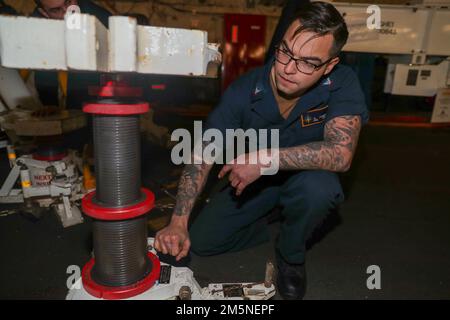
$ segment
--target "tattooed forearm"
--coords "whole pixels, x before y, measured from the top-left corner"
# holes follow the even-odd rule
[[[190,214],[198,196],[202,191],[207,180],[212,165],[203,163],[201,164],[190,164],[186,165],[181,176],[178,189],[176,204],[174,211],[174,214],[178,216],[185,216]]]
[[[279,160],[280,162],[279,167],[283,170],[311,170],[318,169],[339,172],[347,171],[349,169],[356,147],[361,127],[361,120],[359,116],[346,116],[334,118],[325,124],[324,141],[315,142],[296,147],[280,149]]]

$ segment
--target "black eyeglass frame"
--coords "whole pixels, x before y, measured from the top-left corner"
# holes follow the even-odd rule
[[[296,69],[300,72],[309,75],[313,74],[316,71],[328,63],[336,57],[331,57],[318,65],[311,63],[306,59],[302,58],[297,58],[293,57],[290,53],[285,50],[281,48],[281,45],[277,45],[276,47],[275,45],[275,52],[276,50],[275,58],[278,62],[284,65],[290,64],[291,60],[295,61]],[[297,61],[300,61],[305,62],[310,65],[314,68],[312,72],[308,73],[300,70],[298,66]],[[289,58],[289,60],[285,63],[281,62],[277,57],[278,53],[278,51],[280,51],[284,54],[286,54]]]

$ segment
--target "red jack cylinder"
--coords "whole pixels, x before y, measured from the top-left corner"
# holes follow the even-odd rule
[[[125,80],[118,77],[114,79],[103,78],[103,86],[99,88],[91,88],[90,92],[99,96],[99,100],[94,103],[85,104],[83,111],[93,115],[94,144],[97,187],[95,191],[85,196],[82,201],[82,208],[85,214],[93,218],[94,257],[84,267],[82,273],[83,285],[87,292],[98,298],[109,299],[124,299],[133,297],[150,289],[159,277],[160,265],[158,258],[147,250],[147,214],[154,206],[154,194],[141,186],[140,140],[139,123],[139,115],[145,113],[150,109],[148,103],[139,102],[136,98],[142,95],[142,89],[128,87]]]

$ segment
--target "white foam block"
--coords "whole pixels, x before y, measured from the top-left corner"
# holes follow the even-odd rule
[[[93,16],[85,14],[75,14],[69,18],[76,20],[76,23],[65,23],[65,37],[67,52],[67,62],[68,68],[77,70],[98,71],[106,72],[109,70],[108,63],[108,54],[109,50],[108,45],[108,31],[101,23],[98,19]]]
[[[6,67],[15,68],[43,69],[48,70],[56,69],[61,70],[66,70],[65,40],[64,21],[22,17],[0,16],[0,52],[1,64]]]
[[[205,75],[206,69],[204,56],[207,46],[207,33],[199,30],[194,30],[170,28],[138,26],[138,72],[143,73],[190,75]]]
[[[110,70],[116,72],[135,72],[137,65],[137,22],[135,18],[120,16],[114,16],[109,18],[109,62]]]

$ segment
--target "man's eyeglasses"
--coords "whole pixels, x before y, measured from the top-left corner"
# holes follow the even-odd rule
[[[331,61],[333,57],[330,58],[324,62],[317,65],[310,62],[303,58],[296,58],[291,55],[285,50],[279,46],[276,46],[275,57],[277,61],[284,65],[288,65],[292,59],[295,63],[296,67],[299,72],[309,75],[313,74],[317,70],[323,66]]]

